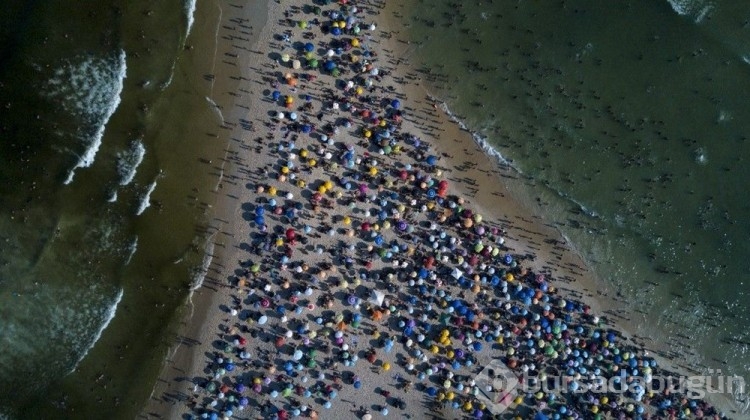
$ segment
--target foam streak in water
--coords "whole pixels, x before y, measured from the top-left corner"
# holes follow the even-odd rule
[[[202,285],[206,275],[207,275],[209,268],[213,259],[213,254],[215,246],[214,242],[214,238],[217,232],[215,232],[207,238],[206,246],[204,251],[204,255],[201,267],[197,270],[192,280],[190,290],[191,292],[199,289]]]
[[[150,197],[156,187],[157,182],[155,179],[148,187],[144,194],[142,196],[137,210],[135,215],[141,215],[150,205]]]
[[[682,16],[689,16],[694,18],[695,23],[701,23],[714,8],[714,4],[705,0],[668,0],[673,10]]]
[[[144,158],[146,150],[144,146],[140,140],[135,140],[130,146],[129,150],[118,153],[117,160],[117,170],[120,177],[120,185],[125,186],[132,182],[135,176],[138,167],[142,162]]]
[[[105,315],[103,322],[94,336],[91,342],[75,364],[75,366],[71,369],[70,373],[72,373],[78,365],[86,356],[100,338],[102,334],[114,317],[116,313],[117,308],[123,296],[123,289],[120,289],[112,304],[109,307]]]
[[[76,169],[91,166],[100,147],[107,123],[118,107],[120,103],[127,68],[125,51],[120,50],[118,54],[108,57],[85,57],[77,63],[68,62],[56,71],[53,78],[47,82],[46,89],[50,98],[56,101],[60,101],[65,110],[82,123],[77,136],[85,146],[84,152],[78,156],[78,162],[70,171],[64,183],[69,184],[73,179]]]
[[[513,166],[510,161],[504,158],[500,152],[490,145],[486,137],[481,136],[478,132],[469,130],[465,123],[462,121],[450,110],[445,102],[440,102],[440,107],[449,117],[452,121],[458,124],[461,129],[470,133],[475,141],[486,154],[494,158],[502,165],[511,167],[520,173],[522,173],[519,169]],[[429,97],[433,100],[438,101],[433,97]]]
[[[207,97],[205,99],[207,100],[212,107],[216,113],[220,120],[221,124],[225,124],[225,120],[221,111],[221,110],[217,104],[211,98]]]
[[[185,38],[187,39],[191,31],[194,21],[194,15],[196,8],[197,0],[185,0],[185,10],[187,18],[187,26]]]

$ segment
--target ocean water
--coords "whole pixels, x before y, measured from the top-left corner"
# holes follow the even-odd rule
[[[750,220],[745,190],[750,183],[750,140],[750,104],[745,95],[750,86],[750,4],[726,0],[680,0],[609,2],[591,0],[545,2],[488,0],[459,2],[419,0],[387,7],[402,25],[395,37],[406,41],[400,56],[420,71],[421,80],[459,119],[519,173],[518,179],[509,181],[517,196],[556,225],[594,268],[601,279],[600,292],[617,299],[629,314],[622,322],[635,334],[648,339],[681,366],[697,373],[720,368],[723,374],[747,375],[750,370],[750,314],[748,270]]]
[[[0,128],[3,140],[0,144],[0,321],[0,418],[133,418],[149,394],[191,288],[206,275],[205,250],[210,248],[208,225],[215,197],[216,169],[211,162],[223,156],[227,140],[221,136],[212,105],[205,101],[215,95],[208,77],[214,68],[216,36],[222,5],[219,1],[152,2],[144,0],[82,1],[71,7],[69,3],[9,0],[0,9]],[[213,98],[224,107],[225,99]]]

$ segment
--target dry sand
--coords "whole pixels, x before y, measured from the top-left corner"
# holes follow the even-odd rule
[[[297,1],[281,0],[250,4],[220,2],[222,22],[217,37],[217,54],[225,56],[214,75],[225,123],[225,134],[230,140],[215,193],[221,195],[213,225],[215,231],[213,260],[203,285],[191,296],[190,312],[178,341],[169,354],[153,392],[140,418],[183,418],[213,400],[202,387],[218,368],[215,359],[238,334],[248,339],[247,349],[252,356],[246,366],[234,356],[238,368],[226,377],[252,386],[252,378],[279,375],[270,373],[268,360],[289,360],[292,349],[288,344],[278,353],[273,341],[289,326],[272,314],[264,327],[244,320],[247,315],[256,320],[259,310],[252,305],[266,284],[281,295],[285,279],[297,284],[292,273],[276,270],[242,277],[244,269],[261,259],[250,251],[251,234],[258,231],[253,222],[255,205],[266,203],[271,196],[255,192],[258,185],[278,187],[278,202],[284,203],[283,193],[292,192],[294,199],[306,203],[301,187],[275,179],[288,153],[276,150],[285,135],[269,118],[282,108],[269,99],[270,82],[293,70],[287,64],[274,63],[284,43],[274,37],[288,30],[300,42],[303,30],[289,26],[283,12],[296,8]],[[524,257],[521,264],[533,272],[546,274],[563,294],[587,303],[595,314],[616,307],[616,303],[596,292],[598,282],[579,255],[566,242],[555,228],[541,219],[509,192],[502,179],[519,176],[485,154],[471,136],[448,117],[420,84],[419,75],[399,60],[409,47],[390,35],[385,11],[381,16],[365,15],[359,19],[367,23],[378,20],[378,30],[364,33],[359,38],[372,37],[366,44],[379,55],[376,64],[387,73],[376,96],[400,98],[406,117],[400,131],[414,134],[433,145],[432,154],[442,157],[438,165],[450,183],[450,194],[467,198],[467,206],[504,231],[505,245],[514,255]],[[462,412],[449,409],[443,413],[421,390],[403,391],[394,376],[414,377],[403,369],[403,361],[409,357],[401,343],[387,354],[372,335],[374,329],[398,337],[395,315],[378,323],[366,318],[357,334],[350,328],[345,336],[351,352],[361,354],[377,346],[378,361],[373,364],[361,357],[354,367],[332,366],[324,382],[336,387],[330,372],[341,371],[343,384],[329,411],[321,408],[322,399],[295,397],[326,418],[360,418],[362,408],[375,412],[398,396],[404,399],[408,409],[402,412],[390,405],[391,415],[419,418],[454,418]],[[316,229],[326,225],[335,226],[338,233],[331,238],[324,231],[309,236],[307,245],[298,245],[292,260],[304,259],[313,273],[320,264],[335,260],[327,250],[337,248],[340,241],[357,244],[362,238],[343,235],[342,215],[352,216],[354,227],[365,220],[362,203],[357,203],[358,211],[342,205],[309,214],[304,222]],[[334,264],[317,286],[313,297],[326,293],[334,296],[334,312],[355,311],[344,299],[352,290],[362,297],[374,283],[367,281],[347,291],[335,284],[349,277],[347,270]],[[312,95],[315,115],[328,87],[340,94],[329,75],[321,75],[313,82],[300,81],[297,92]],[[233,414],[237,418],[265,418],[258,407],[268,397],[245,391],[252,401],[247,409]],[[348,130],[342,128],[335,141],[353,145],[362,141],[358,121]],[[313,181],[329,179],[336,171],[327,171],[319,165],[310,173],[301,172],[298,176],[317,186]],[[311,148],[311,156],[322,142],[300,133],[296,149]],[[318,368],[297,379],[297,384],[314,384]],[[248,20],[258,21],[257,14],[269,13],[265,27],[249,27]],[[311,311],[305,309],[302,315],[314,320],[325,309],[318,307]],[[380,157],[384,164],[395,165],[410,158],[405,156],[395,159]],[[267,216],[269,233],[277,224],[285,229],[289,226]],[[352,375],[359,377],[364,386],[357,391],[352,385]],[[484,351],[478,357],[479,363],[487,363],[492,352]],[[332,122],[336,114],[327,109],[323,122]],[[383,373],[382,362],[391,362],[392,370]],[[374,260],[372,270],[389,266]],[[327,251],[319,255],[311,247],[322,246]],[[424,220],[424,214],[412,213],[415,221]],[[332,351],[317,358],[321,361],[336,354]],[[389,400],[380,393],[382,389],[391,393]],[[319,28],[307,29],[321,37]],[[238,310],[238,316],[231,316],[230,309]],[[382,12],[376,8],[364,7],[368,11]],[[357,147],[358,157],[366,150]],[[264,262],[264,270],[273,266]],[[312,321],[312,329],[321,328]],[[302,19],[301,13],[290,18]]]

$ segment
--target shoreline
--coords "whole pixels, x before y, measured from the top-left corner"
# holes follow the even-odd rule
[[[215,197],[213,217],[206,230],[214,232],[206,235],[206,240],[212,243],[211,258],[207,268],[200,274],[203,278],[199,283],[192,285],[174,335],[174,343],[166,354],[154,386],[143,406],[138,418],[173,418],[174,403],[186,399],[180,389],[188,373],[199,369],[200,359],[193,348],[211,340],[206,327],[212,323],[212,314],[226,296],[221,290],[228,284],[226,279],[232,275],[224,264],[237,256],[238,250],[229,248],[220,238],[232,236],[224,230],[235,215],[233,207],[244,187],[239,181],[243,168],[238,162],[226,158],[237,139],[233,137],[239,129],[236,123],[226,124],[247,106],[239,104],[242,95],[235,95],[246,76],[246,71],[241,66],[237,76],[221,70],[212,74],[211,92],[219,91],[226,101],[228,92],[232,103],[215,103],[213,98],[207,97],[225,123],[218,126],[225,129],[225,133],[220,134],[227,145],[221,168],[211,193],[223,195]],[[216,44],[214,54],[214,70],[217,60],[217,54],[231,50],[238,51],[237,56],[228,56],[246,65],[255,54],[251,47],[258,42],[261,34],[267,24],[268,13],[266,4],[260,2],[253,7],[240,7],[233,5],[227,10],[239,13],[224,16],[224,10],[217,1],[211,4],[221,10],[221,19],[216,25]],[[234,42],[248,43],[242,48],[238,49]],[[232,110],[228,113],[225,118],[226,109]]]
[[[406,82],[418,78],[418,74],[403,71],[392,63],[385,64],[380,56],[381,69],[389,71],[389,82],[399,84],[392,93],[402,101],[407,114],[401,131],[416,132],[428,137],[435,153],[443,156],[438,166],[443,167],[451,186],[451,194],[464,197],[471,207],[494,222],[499,220],[498,227],[507,233],[505,246],[518,256],[534,256],[522,260],[523,267],[534,273],[542,273],[554,278],[557,288],[589,305],[592,312],[601,314],[608,307],[596,293],[598,282],[579,254],[567,244],[555,227],[547,224],[519,202],[498,178],[516,176],[512,171],[498,167],[473,139],[469,131],[461,127],[446,113],[433,108],[429,94],[423,86]],[[183,342],[170,351],[159,380],[140,418],[164,417],[175,418],[191,411],[184,402],[191,400],[190,393],[200,390],[198,378],[209,372],[206,361],[211,352],[220,349],[211,342],[218,330],[232,337],[243,330],[230,327],[229,302],[246,300],[237,293],[243,287],[231,288],[225,279],[235,276],[235,261],[246,261],[248,253],[240,242],[252,232],[252,219],[247,216],[255,206],[246,204],[257,202],[256,185],[265,182],[241,162],[257,158],[268,164],[276,166],[278,156],[250,156],[254,132],[243,128],[242,118],[231,130],[230,136],[238,149],[227,153],[235,159],[224,173],[223,185],[250,178],[250,183],[239,182],[219,191],[231,196],[236,194],[237,199],[219,199],[217,214],[219,238],[215,241],[219,246],[210,268],[206,278],[209,282],[195,292],[195,314],[183,323],[186,331],[180,335]],[[260,56],[259,68],[270,66],[268,56],[279,53],[268,45],[274,32],[274,17],[281,19],[281,10],[289,10],[291,1],[269,2],[269,20],[256,41],[264,55],[243,53],[248,62]],[[246,118],[259,128],[268,119],[266,110],[279,108],[258,99],[260,91],[254,97],[249,108],[233,106],[226,122],[233,125],[237,115],[257,113]],[[270,90],[263,74],[253,75],[242,70],[244,80],[251,80],[263,88],[251,85],[256,91]],[[395,41],[383,40],[383,44],[375,48],[397,57]],[[237,51],[231,43],[217,47]],[[312,82],[309,87],[322,87],[322,82]],[[379,23],[388,29],[387,16],[384,24],[378,16]],[[225,303],[221,313],[217,309],[221,303]],[[182,374],[173,378],[174,371]],[[249,156],[239,156],[242,151]],[[238,202],[246,203],[235,207]]]

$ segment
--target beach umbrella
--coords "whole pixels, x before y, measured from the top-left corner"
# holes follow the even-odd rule
[[[268,319],[266,315],[262,315],[257,321],[259,325],[263,325],[263,324],[267,323]]]
[[[309,42],[305,44],[304,48],[306,52],[313,52],[315,48],[313,44]]]
[[[397,99],[393,99],[391,102],[391,106],[395,109],[399,109],[401,106],[401,104],[399,100]]]
[[[290,59],[290,55],[286,53],[285,53],[281,55],[281,58],[282,62],[288,62]]]
[[[301,68],[301,64],[300,60],[296,60],[295,58],[292,63],[292,67],[293,69],[297,69]]]
[[[331,60],[327,60],[325,63],[325,69],[329,71],[335,70],[336,66],[335,62]]]

